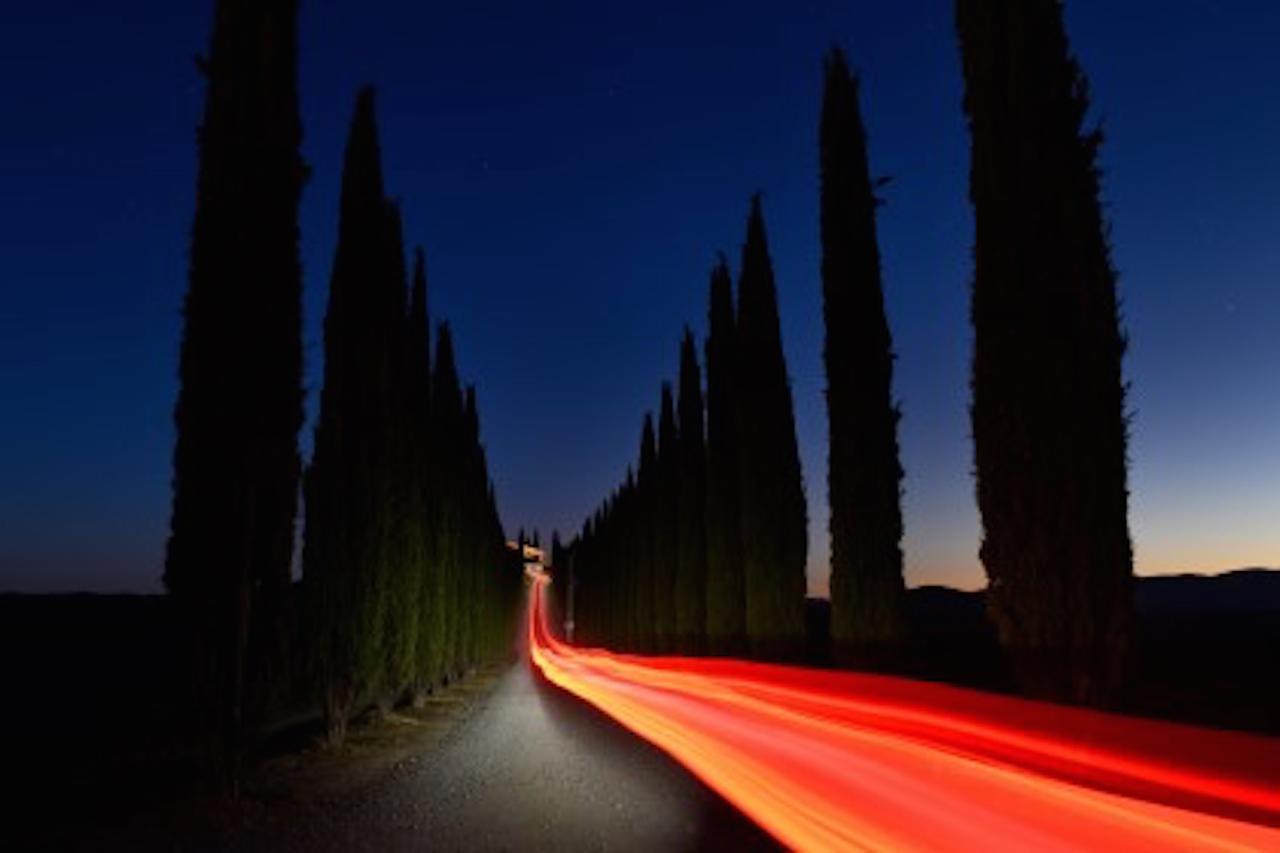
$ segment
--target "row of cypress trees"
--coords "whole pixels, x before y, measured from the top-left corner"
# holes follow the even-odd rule
[[[384,705],[432,689],[509,647],[522,583],[517,559],[507,554],[480,439],[475,391],[459,384],[448,326],[441,326],[431,363],[424,261],[420,250],[408,282],[399,209],[384,196],[372,91],[360,93],[346,149],[338,239],[325,322],[325,369],[313,458],[303,478],[297,440],[303,417],[301,301],[298,206],[307,171],[301,157],[297,85],[297,4],[288,0],[217,0],[210,54],[199,63],[209,82],[199,137],[199,169],[181,352],[171,527],[163,580],[180,617],[190,668],[192,727],[214,772],[233,782],[245,747],[300,683],[309,683],[323,702],[331,740],[341,740],[349,714],[369,701]],[[307,498],[301,609],[291,575],[300,484]]]
[[[621,649],[661,653],[749,654],[770,659],[796,658],[804,649],[806,514],[790,389],[782,348],[776,293],[759,196],[752,199],[743,249],[736,306],[730,274],[723,256],[713,267],[710,280],[710,333],[704,347],[707,368],[705,396],[694,337],[687,327],[681,340],[677,388],[662,384],[657,425],[651,412],[643,420],[638,463],[556,560],[556,567],[571,561],[576,638]]]
[[[975,332],[971,412],[988,611],[1025,689],[1038,696],[1094,704],[1113,702],[1122,679],[1132,621],[1132,551],[1127,522],[1127,425],[1122,360],[1125,349],[1096,160],[1101,133],[1083,128],[1088,108],[1088,83],[1068,48],[1060,0],[956,0],[956,15],[972,149],[970,191],[977,228],[971,314]],[[651,606],[648,596],[675,589],[678,603],[687,600],[679,577],[670,585],[666,566],[685,567],[673,558],[666,519],[674,510],[687,525],[702,520],[706,547],[705,648],[712,652],[777,656],[793,649],[802,624],[804,513],[790,402],[777,334],[776,305],[757,201],[750,219],[736,316],[727,271],[719,264],[711,277],[704,499],[694,514],[664,477],[666,389],[655,471],[652,420],[646,418],[639,470],[591,517],[572,550],[583,593],[575,608],[588,640],[641,649],[665,649],[636,633],[636,626],[665,626],[662,598]],[[880,181],[871,181],[856,80],[838,48],[827,57],[820,129],[822,273],[829,436],[831,642],[836,661],[857,666],[894,666],[909,640],[903,573],[899,410],[892,397],[893,345],[885,313],[875,221]]]
[[[307,515],[303,568],[313,675],[320,689],[330,740],[341,741],[350,712],[368,701],[386,707],[408,694],[418,698],[506,646],[520,586],[519,571],[498,572],[509,561],[480,439],[475,390],[459,384],[449,326],[441,324],[431,360],[425,269],[422,249],[416,251],[411,288],[407,279],[399,209],[384,193],[372,89],[359,93],[345,154],[339,228],[325,323],[325,372],[313,457],[305,482]]]
[[[1121,325],[1096,161],[1102,133],[1084,127],[1089,105],[1087,81],[1068,47],[1061,0],[957,0],[955,9],[965,86],[964,108],[972,137],[970,187],[976,227],[971,314],[975,338],[971,380],[977,502],[984,530],[979,556],[988,577],[987,609],[1024,689],[1037,696],[1090,704],[1113,704],[1123,679],[1132,621],[1132,549],[1127,520],[1127,420],[1122,364],[1127,341]],[[865,134],[857,102],[857,84],[838,50],[828,59],[820,136],[823,279],[830,439],[831,633],[836,659],[868,666],[896,660],[906,635],[902,574],[900,480],[896,428],[899,413],[891,398],[892,346],[885,317],[875,226],[875,185],[868,176]]]

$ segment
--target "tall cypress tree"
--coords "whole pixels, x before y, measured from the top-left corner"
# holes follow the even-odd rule
[[[617,649],[630,651],[636,649],[634,600],[633,595],[634,580],[639,569],[639,555],[643,546],[639,539],[638,515],[637,511],[639,496],[634,466],[628,465],[620,492],[620,508],[615,535],[619,550],[615,577],[612,581],[614,596],[613,617],[615,621],[614,638]]]
[[[676,595],[676,626],[680,650],[687,653],[700,653],[705,650],[706,630],[707,560],[706,529],[706,455],[702,383],[693,334],[686,326],[681,347],[678,408],[680,460],[678,496],[679,524],[679,560]]]
[[[739,514],[740,479],[737,430],[737,401],[735,389],[736,359],[735,319],[731,278],[725,258],[721,255],[711,273],[709,303],[709,333],[705,345],[707,380],[707,626],[708,650],[713,654],[739,654],[745,652],[745,582]]]
[[[299,474],[297,434],[302,422],[301,270],[298,255],[298,204],[307,171],[299,153],[301,133],[297,91],[297,3],[219,0],[215,7],[204,112],[198,133],[199,163],[179,370],[180,388],[174,415],[177,437],[174,454],[173,503],[163,580],[189,630],[195,727],[216,770],[235,778],[243,739],[262,717],[271,685],[287,684],[285,640]]]
[[[385,568],[386,608],[385,612],[386,656],[386,679],[379,699],[382,710],[389,710],[411,686],[416,666],[419,620],[417,541],[414,492],[416,487],[412,446],[421,439],[413,434],[411,419],[413,403],[409,357],[408,296],[401,215],[397,203],[384,201],[386,221],[383,252],[383,274],[387,285],[383,289],[388,298],[389,387],[391,415],[386,424],[389,442],[387,464],[389,498],[388,515],[390,550]]]
[[[965,82],[964,104],[972,137],[970,193],[976,220],[975,265],[971,311],[975,332],[971,408],[979,505],[984,529],[980,555],[988,576],[988,609],[1026,687],[1037,695],[1088,703],[1105,703],[1120,683],[1131,623],[1132,553],[1127,521],[1127,432],[1122,364],[1125,342],[1118,315],[1115,276],[1100,204],[1096,159],[1101,133],[1082,129],[1089,103],[1086,79],[1070,53],[1057,0],[957,0],[956,13]]]
[[[325,370],[312,461],[306,480],[306,531],[303,560],[313,662],[331,743],[343,740],[348,717],[356,703],[377,695],[385,680],[388,565],[393,555],[390,517],[393,459],[389,428],[395,419],[392,388],[394,341],[403,325],[403,289],[397,290],[388,265],[390,214],[384,194],[372,89],[359,93],[345,153],[338,235],[325,320]]]
[[[877,203],[868,171],[865,133],[859,110],[857,81],[850,73],[843,54],[837,47],[828,55],[820,129],[822,267],[825,332],[825,358],[830,449],[828,473],[831,550],[831,633],[834,659],[864,665],[885,665],[906,634],[902,544],[903,526],[900,499],[902,475],[897,440],[898,411],[891,398],[892,344],[884,307],[875,217]]]
[[[435,493],[431,467],[430,416],[430,354],[429,311],[424,253],[420,247],[416,252],[409,310],[406,352],[406,394],[408,401],[408,418],[407,465],[412,479],[405,510],[409,526],[408,559],[417,582],[416,594],[418,621],[414,659],[414,704],[421,704],[426,694],[439,684],[442,674],[442,578],[434,557],[435,510]]]
[[[448,324],[441,324],[438,329],[432,388],[432,452],[436,491],[435,563],[442,576],[442,668],[445,681],[455,680],[460,674],[463,653],[463,570],[465,542],[465,508],[462,492],[463,475],[461,441],[464,425],[464,405],[455,362],[451,332]]]
[[[483,524],[485,489],[487,482],[479,433],[479,420],[474,385],[467,385],[464,391],[464,407],[462,441],[462,458],[464,466],[462,493],[465,504],[464,521],[465,549],[460,593],[463,603],[460,631],[461,645],[460,670],[465,673],[476,661],[478,650],[478,628],[483,591],[480,585],[485,535]],[[535,529],[533,544],[537,545],[538,535]]]
[[[658,434],[656,489],[654,504],[656,554],[653,563],[654,615],[655,648],[660,654],[675,650],[677,633],[676,615],[677,574],[680,560],[679,523],[680,448],[671,383],[663,382],[662,387]]]
[[[655,647],[655,562],[657,558],[655,511],[657,505],[658,481],[657,445],[652,414],[647,412],[643,420],[637,476],[636,524],[637,560],[633,581],[634,622],[633,634],[636,651],[651,652]]]
[[[745,570],[746,629],[753,655],[766,658],[793,658],[802,653],[805,641],[804,605],[806,592],[807,512],[796,437],[792,399],[782,346],[775,284],[758,194],[752,198],[740,275],[736,336],[737,340],[738,388],[751,390],[739,396],[737,425],[740,437],[741,523]]]

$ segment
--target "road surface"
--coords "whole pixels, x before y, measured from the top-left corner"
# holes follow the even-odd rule
[[[776,847],[769,837],[663,753],[532,672],[527,660],[513,666],[474,712],[440,744],[411,763],[402,764],[388,778],[309,825],[234,838],[235,849],[350,850],[567,850],[672,851],[701,849],[768,850]]]

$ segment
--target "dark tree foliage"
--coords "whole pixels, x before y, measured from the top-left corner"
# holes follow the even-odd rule
[[[435,541],[435,561],[442,578],[443,593],[442,646],[443,676],[445,681],[453,681],[460,675],[465,642],[462,612],[464,605],[465,522],[463,516],[465,505],[461,491],[465,476],[465,467],[462,450],[465,421],[464,402],[457,372],[450,328],[442,323],[438,330],[432,387],[432,447],[437,501]]]
[[[568,551],[562,542],[558,530],[553,529],[549,559],[549,570],[552,580],[551,586],[552,620],[553,628],[564,629],[567,621],[571,618],[570,601],[570,588],[572,583],[571,566]],[[564,639],[571,639],[563,629],[559,635]]]
[[[654,503],[654,536],[655,554],[653,563],[654,615],[655,652],[666,653],[676,650],[676,608],[677,574],[680,560],[679,521],[680,456],[679,437],[671,385],[665,381],[662,385],[658,433],[657,466]]]
[[[301,133],[297,96],[296,2],[217,1],[211,47],[204,64],[207,80],[204,114],[198,131],[199,167],[179,370],[180,388],[174,415],[176,429],[171,526],[163,582],[182,613],[191,660],[193,724],[214,772],[234,782],[242,747],[260,723],[276,690],[287,685],[288,600],[300,464],[296,438],[302,422],[301,274],[298,244],[298,204],[307,171],[299,153]]]
[[[825,359],[830,447],[828,478],[830,511],[831,571],[830,581],[832,653],[836,661],[865,666],[889,665],[906,633],[900,496],[902,475],[897,438],[898,411],[892,400],[892,344],[884,306],[875,217],[877,202],[868,170],[866,140],[858,103],[858,82],[850,73],[843,54],[837,47],[828,55],[820,129],[822,270],[825,331]]]
[[[436,499],[431,467],[430,416],[430,387],[431,383],[429,313],[424,252],[419,248],[416,252],[408,316],[404,394],[407,404],[406,470],[411,480],[404,509],[408,526],[407,560],[417,589],[411,593],[416,601],[418,619],[412,678],[414,704],[421,704],[426,694],[439,685],[442,677],[443,608],[443,589],[440,572],[434,558],[435,513]]]
[[[745,653],[745,587],[738,499],[740,486],[737,429],[735,318],[731,278],[725,259],[721,255],[711,273],[709,304],[709,333],[705,345],[707,380],[707,483],[706,528],[707,552],[707,630],[708,650],[717,656]]]
[[[462,562],[460,576],[460,640],[458,673],[466,672],[478,660],[480,645],[480,605],[484,595],[482,567],[486,545],[482,527],[484,513],[483,506],[487,484],[484,453],[480,443],[478,412],[474,386],[468,385],[464,392],[463,431],[459,438],[462,463],[461,495],[463,526]]]
[[[658,479],[657,442],[651,413],[646,413],[643,424],[638,465],[634,514],[634,540],[636,544],[636,567],[633,575],[632,594],[634,614],[632,645],[635,650],[644,652],[653,651],[655,647],[655,583],[657,550],[655,513],[657,504]]]
[[[746,628],[753,656],[764,658],[794,658],[803,652],[805,638],[804,607],[806,591],[807,515],[790,388],[782,346],[776,292],[759,197],[752,198],[740,273],[736,335],[737,348],[738,418],[740,474],[740,516],[745,572]]]
[[[632,587],[633,579],[641,572],[640,561],[646,543],[639,538],[648,534],[643,528],[645,517],[640,514],[640,495],[633,466],[628,466],[622,485],[619,491],[617,529],[614,535],[617,552],[610,579],[611,599],[611,620],[615,620],[612,632],[615,646],[624,650],[635,650],[638,642],[634,632],[636,620],[635,598]]]
[[[1070,53],[1057,0],[957,0],[956,14],[965,83],[964,105],[972,137],[970,196],[976,221],[975,268],[971,309],[975,332],[971,409],[979,504],[984,532],[980,555],[989,579],[988,609],[1027,689],[1041,696],[1086,703],[1109,702],[1121,680],[1131,627],[1132,553],[1127,521],[1127,430],[1121,362],[1126,343],[1120,325],[1107,228],[1102,218],[1096,160],[1101,133],[1082,129],[1089,103],[1086,79]]]
[[[391,216],[384,194],[372,89],[364,89],[358,98],[345,153],[338,236],[325,321],[325,374],[306,495],[307,520],[303,559],[314,668],[331,742],[341,742],[352,707],[379,693],[385,683],[386,665],[387,582],[393,557],[392,521],[395,405],[393,394],[395,341],[404,325],[403,280],[396,282],[394,259],[389,259]]]
[[[706,345],[708,367],[707,420],[693,335],[686,328],[681,345],[678,407],[671,382],[663,383],[657,430],[651,413],[644,417],[639,465],[587,521],[570,548],[575,569],[573,604],[577,641],[648,653],[750,654],[762,658],[789,659],[804,654],[807,522],[790,389],[782,349],[775,289],[758,197],[752,202],[736,313],[728,269],[722,257],[711,276],[711,333]]]
[[[386,664],[384,680],[378,699],[380,708],[388,711],[412,685],[415,673],[419,623],[419,582],[421,565],[414,561],[420,556],[418,523],[421,519],[414,497],[415,485],[414,467],[410,462],[414,446],[421,438],[412,434],[410,419],[413,403],[409,357],[409,335],[402,221],[398,207],[390,201],[384,203],[385,225],[382,259],[389,285],[385,290],[389,300],[389,324],[388,334],[390,383],[389,456],[387,460],[389,545],[390,549],[383,582],[387,598],[383,629],[386,640]]]
[[[680,450],[678,496],[679,530],[679,558],[676,589],[676,614],[677,648],[682,652],[694,654],[705,651],[706,631],[707,557],[706,534],[706,455],[702,385],[693,334],[686,326],[681,348],[678,407],[679,445]]]

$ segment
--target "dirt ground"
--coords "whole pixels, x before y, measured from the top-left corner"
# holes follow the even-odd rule
[[[422,708],[400,707],[386,716],[366,715],[350,727],[346,744],[336,750],[324,747],[314,725],[283,734],[249,762],[238,797],[210,793],[165,767],[136,766],[117,772],[107,766],[96,772],[70,766],[63,782],[31,794],[29,807],[16,813],[0,827],[0,849],[54,849],[65,850],[138,849],[172,850],[221,848],[233,838],[303,825],[356,798],[400,768],[414,765],[480,708],[508,666],[489,666],[428,697]],[[64,797],[48,796],[59,788]]]

